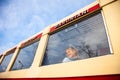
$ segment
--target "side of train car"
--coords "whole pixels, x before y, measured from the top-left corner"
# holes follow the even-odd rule
[[[73,77],[76,79],[78,78],[82,80],[83,75],[86,78],[90,76],[100,76],[97,78],[102,78],[102,76],[106,77],[106,79],[111,79],[110,75],[115,76],[111,78],[116,78],[116,79],[120,78],[119,73],[120,75],[120,0],[98,0],[93,3],[65,18],[56,23],[49,26],[42,31],[23,41],[19,43],[19,44],[3,53],[0,57],[0,77],[1,79],[8,78],[6,79],[15,78],[60,78]]]

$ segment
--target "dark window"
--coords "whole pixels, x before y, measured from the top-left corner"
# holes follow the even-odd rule
[[[4,72],[6,69],[12,57],[13,53],[10,54],[5,56],[5,57],[0,65],[0,72]]]
[[[92,15],[92,16],[85,19],[65,29],[51,35],[50,35],[48,43],[44,57],[42,65],[47,65],[59,63],[63,62],[67,62],[71,61],[84,59],[94,57],[110,54],[110,50],[108,40],[106,33],[106,32],[103,20],[102,15],[101,13],[96,13],[98,14]]]
[[[28,68],[30,67],[33,61],[36,51],[36,50],[38,46],[39,41],[38,41],[34,43],[21,49],[14,64],[12,68],[12,70],[16,70]]]

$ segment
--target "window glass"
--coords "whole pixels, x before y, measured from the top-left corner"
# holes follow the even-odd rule
[[[28,46],[21,49],[14,64],[12,68],[12,70],[16,70],[28,68],[30,67],[33,61],[36,51],[36,50],[38,46],[39,41],[36,42]]]
[[[44,57],[42,65],[47,65],[59,63],[72,61],[84,59],[94,57],[100,56],[108,54],[110,54],[110,50],[108,41],[104,24],[101,13],[98,13],[81,21],[73,25],[72,26],[58,32],[54,34],[50,35],[48,43]]]
[[[13,53],[10,54],[5,56],[5,57],[0,65],[0,72],[4,72],[6,69],[12,57]]]

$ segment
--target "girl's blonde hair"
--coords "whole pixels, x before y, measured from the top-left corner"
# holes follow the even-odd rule
[[[76,51],[76,53],[75,53],[79,60],[80,58],[80,57],[78,49],[74,48],[76,47],[68,46],[70,47],[66,48],[66,50],[71,49]]]

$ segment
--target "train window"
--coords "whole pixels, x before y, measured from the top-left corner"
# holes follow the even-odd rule
[[[50,35],[48,43],[44,57],[42,65],[47,65],[59,63],[72,61],[84,59],[94,57],[110,54],[111,53],[110,50],[108,39],[105,28],[104,22],[102,16],[102,15],[99,11],[99,13],[89,16],[91,17],[86,18],[83,20],[76,23],[65,29],[51,35]]]
[[[33,43],[32,44],[27,46],[23,48],[22,47],[19,53],[16,60],[15,61],[14,66],[13,64],[12,70],[16,70],[28,68],[30,67],[33,61],[36,51],[36,50],[38,46],[39,41]]]
[[[5,56],[5,57],[0,65],[0,72],[4,72],[6,69],[13,55],[13,53],[10,54]]]

